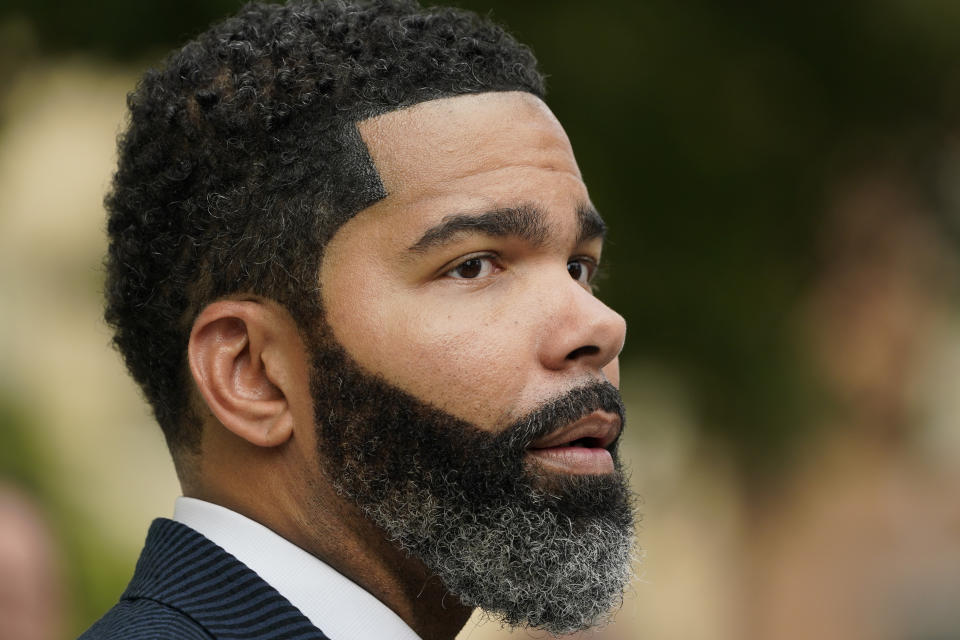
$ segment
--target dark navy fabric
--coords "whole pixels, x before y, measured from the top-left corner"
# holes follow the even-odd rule
[[[220,547],[189,527],[168,519],[157,519],[152,523],[132,580],[117,605],[81,636],[79,640],[145,640],[149,639],[218,640],[330,640],[294,606],[250,569]]]

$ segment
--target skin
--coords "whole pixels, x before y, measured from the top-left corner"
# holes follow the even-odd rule
[[[601,258],[602,237],[582,237],[581,211],[592,207],[564,129],[542,101],[526,93],[508,92],[440,99],[373,118],[357,125],[389,195],[347,222],[327,245],[319,279],[324,310],[335,338],[362,367],[404,390],[483,429],[497,431],[556,395],[593,380],[619,381],[617,359],[626,333],[623,319],[594,296],[587,279]],[[293,321],[283,308],[267,300],[239,298],[209,304],[195,322],[187,351],[201,410],[207,412],[201,455],[189,465],[194,471],[181,477],[185,494],[223,505],[258,521],[338,569],[392,608],[425,640],[453,638],[471,614],[415,560],[399,553],[367,519],[332,489],[317,458],[306,350]],[[453,215],[480,216],[495,210],[534,210],[543,233],[536,238],[471,230],[447,235],[442,242],[421,242]]]
[[[598,264],[603,242],[599,238],[577,245],[577,207],[590,202],[564,129],[542,101],[526,93],[490,93],[433,101],[366,121],[359,126],[389,195],[348,222],[329,243],[321,272],[324,305],[336,338],[359,363],[405,390],[481,427],[494,431],[577,382],[604,376],[618,383],[616,357],[622,347],[625,331],[624,320],[595,297],[588,286],[571,278],[566,263],[579,255]],[[447,245],[412,255],[408,250],[424,232],[452,213],[475,213],[532,203],[544,212],[549,237],[540,248],[520,240],[465,233]],[[449,272],[467,257],[493,253],[485,275],[467,281]],[[568,358],[578,347],[597,346],[596,352]],[[405,344],[404,350],[382,348],[390,344]]]

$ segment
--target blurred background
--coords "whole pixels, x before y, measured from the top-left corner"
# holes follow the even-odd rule
[[[533,47],[550,79],[548,101],[570,135],[594,201],[612,228],[599,295],[627,317],[630,337],[621,362],[629,419],[624,450],[642,506],[638,577],[613,625],[582,637],[615,640],[941,640],[960,639],[960,395],[953,385],[960,376],[960,4],[946,0],[887,0],[791,3],[697,0],[601,0],[594,2],[464,0],[455,4],[492,15]],[[0,640],[73,638],[113,604],[127,583],[151,518],[170,515],[178,486],[158,428],[114,351],[101,317],[103,196],[109,182],[128,92],[145,67],[240,4],[231,0],[0,0]],[[461,640],[505,639],[510,634],[479,616],[460,633]]]

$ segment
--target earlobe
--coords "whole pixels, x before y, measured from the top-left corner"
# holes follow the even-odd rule
[[[188,361],[197,388],[212,413],[224,427],[238,437],[260,447],[275,447],[289,440],[293,432],[293,420],[288,400],[290,376],[284,374],[288,364],[284,336],[278,335],[288,330],[282,319],[276,318],[277,310],[257,301],[239,301],[225,300],[209,304],[198,316],[191,331],[188,347]]]

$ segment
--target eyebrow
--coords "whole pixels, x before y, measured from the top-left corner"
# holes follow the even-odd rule
[[[546,241],[549,234],[543,211],[534,205],[525,204],[517,207],[501,208],[477,214],[456,214],[445,217],[440,223],[429,229],[408,249],[412,252],[419,253],[447,244],[463,233],[477,233],[493,237],[516,237],[526,241],[535,246],[542,246]],[[597,237],[604,238],[606,231],[606,226],[597,211],[589,205],[579,205],[577,211],[579,229],[577,242],[579,244]]]
[[[586,204],[580,204],[577,209],[577,213],[579,225],[579,232],[577,242],[578,245],[590,240],[597,239],[605,239],[607,232],[607,227],[599,213],[593,206]]]

